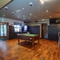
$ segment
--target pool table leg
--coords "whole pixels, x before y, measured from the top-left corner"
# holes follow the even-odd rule
[[[18,44],[20,44],[20,39],[18,37]]]
[[[40,44],[40,39],[38,39],[38,44]]]
[[[32,48],[34,48],[34,38],[32,41]]]
[[[25,39],[25,43],[26,45],[26,41]]]

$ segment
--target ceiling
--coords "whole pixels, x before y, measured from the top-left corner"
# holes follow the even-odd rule
[[[0,11],[0,17],[4,17],[3,16],[7,18],[18,20],[27,21],[38,20],[43,19],[56,18],[60,18],[60,0],[16,0],[12,1],[10,4],[9,3],[6,7],[8,7],[7,11],[4,6],[4,9],[3,7]],[[32,3],[32,6],[30,6],[30,3]]]

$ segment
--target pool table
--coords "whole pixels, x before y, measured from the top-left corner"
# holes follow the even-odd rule
[[[17,34],[18,40],[18,44],[20,44],[20,40],[25,40],[25,43],[27,41],[31,41],[32,42],[32,46],[34,46],[34,41],[37,40],[38,40],[38,44],[40,40],[40,35],[36,34]]]

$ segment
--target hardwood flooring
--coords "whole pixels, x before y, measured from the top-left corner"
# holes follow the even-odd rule
[[[26,43],[26,44],[22,41],[21,45],[18,45],[18,41],[19,40],[16,39],[12,40],[0,41],[0,60],[60,60],[60,48],[58,47],[58,43],[55,41],[51,41],[44,39],[40,39],[40,45],[37,44],[37,40],[35,43],[34,49],[30,48],[32,47],[31,44],[32,43]]]

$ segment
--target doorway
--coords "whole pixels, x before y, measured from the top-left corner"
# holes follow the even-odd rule
[[[48,38],[48,25],[46,24],[42,24],[42,38]]]

